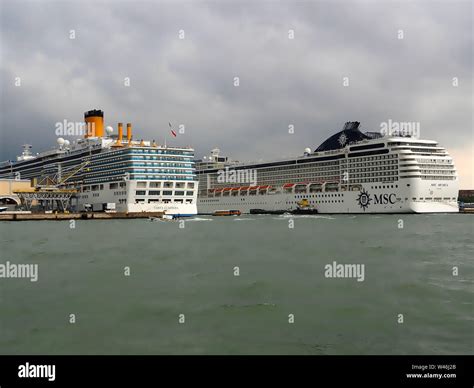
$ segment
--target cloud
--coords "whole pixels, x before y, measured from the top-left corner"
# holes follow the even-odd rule
[[[104,109],[107,123],[114,126],[118,121],[134,123],[136,138],[154,138],[160,142],[168,133],[168,122],[186,125],[186,133],[171,142],[194,146],[198,156],[217,146],[235,159],[248,160],[269,159],[300,154],[305,147],[315,148],[348,121],[359,120],[365,130],[378,130],[382,121],[420,121],[422,137],[437,140],[449,149],[472,149],[472,15],[470,2],[402,2],[382,4],[375,2],[238,2],[29,2],[8,0],[1,3],[1,102],[0,160],[14,158],[23,143],[32,143],[36,152],[49,147],[55,142],[54,123],[65,119],[79,121],[86,110],[94,108]],[[462,179],[460,186],[472,184],[472,167],[463,162],[458,166]],[[21,88],[14,85],[14,77],[21,77]],[[459,87],[452,87],[453,76],[459,78]],[[288,39],[288,29],[294,29],[295,39]],[[343,87],[342,77],[349,77],[349,87]],[[233,86],[234,77],[240,77],[240,87]],[[288,134],[289,124],[295,125],[295,134]],[[124,87],[124,77],[130,77],[130,87]],[[76,39],[69,39],[70,30],[75,30]],[[185,39],[179,39],[179,30],[184,30]],[[398,39],[399,30],[403,30],[404,39]],[[469,158],[469,151],[464,151],[462,159]]]

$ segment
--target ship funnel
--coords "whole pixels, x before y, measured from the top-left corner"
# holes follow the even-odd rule
[[[103,111],[99,110],[91,110],[84,113],[84,116],[86,125],[86,129],[85,138],[92,137],[104,137],[104,115]]]
[[[118,123],[118,143],[122,144],[123,134],[123,123]]]
[[[127,140],[130,144],[132,137],[132,127],[131,123],[127,123]]]

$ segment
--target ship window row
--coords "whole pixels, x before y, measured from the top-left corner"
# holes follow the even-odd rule
[[[180,176],[162,175],[158,176],[148,175],[137,175],[133,174],[129,176],[131,180],[175,180],[182,181],[195,180],[196,176],[195,175],[191,176]]]
[[[435,197],[434,199],[431,197],[427,197],[425,198],[421,197],[417,199],[418,198],[414,197],[411,199],[414,201],[429,201],[433,200],[436,201],[440,201],[444,200],[447,201],[452,200],[454,201],[458,198],[454,197],[442,197],[444,198],[439,197]]]
[[[433,155],[433,154],[444,153],[445,151],[444,149],[436,150],[437,149],[421,148],[410,148],[410,150],[414,153],[427,153]]]
[[[393,170],[397,170],[398,168],[398,166],[386,166],[382,167],[378,166],[380,167],[374,167],[358,168],[350,167],[346,170],[349,170],[349,172],[356,172],[375,171],[380,171]]]
[[[349,183],[362,183],[381,182],[391,182],[398,181],[398,177],[376,177],[378,178],[373,178],[355,179],[351,179],[350,178]]]
[[[126,149],[127,153],[133,153],[154,154],[162,154],[175,155],[179,155],[194,156],[194,152],[192,151],[170,150],[152,149],[144,148],[143,149],[139,148]]]
[[[85,175],[90,175],[97,171],[113,172],[116,171],[123,171],[127,169],[134,171],[141,171],[139,172],[145,171],[159,173],[186,173],[186,174],[195,172],[191,169],[180,169],[164,168],[160,169],[154,168],[136,168],[135,166],[125,165],[121,168],[119,167],[111,168],[111,166],[98,168],[95,168],[90,172],[85,173]]]
[[[438,174],[451,175],[455,175],[457,171],[453,170],[427,170],[415,168],[411,168],[413,169],[401,169],[400,172],[403,173],[410,173],[429,174]]]
[[[301,195],[295,195],[296,200],[297,199],[312,198],[326,198],[339,197],[343,197],[343,194],[341,193],[334,193],[330,194],[319,194]]]
[[[160,195],[167,196],[193,196],[195,192],[191,191],[179,191],[175,190],[174,192],[171,190],[162,190],[164,191],[156,190],[149,190],[147,195],[147,190],[136,190],[135,195],[140,196],[147,196],[145,195],[154,196],[162,196]]]
[[[454,176],[436,176],[432,175],[428,176],[423,175],[422,177],[421,175],[421,179],[426,180],[454,180],[457,178]]]
[[[456,171],[454,170],[425,170],[423,169],[419,171],[424,174],[439,174],[452,175],[456,173]]]
[[[427,164],[413,164],[420,167],[421,168],[432,168],[446,170],[454,170],[454,165],[445,165]],[[407,165],[408,167],[408,164]]]
[[[277,179],[290,180],[294,178],[309,177],[313,176],[316,177],[320,176],[321,177],[325,177],[330,176],[339,175],[339,169],[334,170],[326,172],[319,172],[321,173],[309,171],[305,173],[300,173],[296,174],[292,173],[283,173],[276,175],[269,175],[257,174],[258,181],[265,179]],[[210,175],[209,181],[215,183],[227,183],[225,182],[219,182],[218,177],[214,175]],[[207,176],[200,175],[203,181],[207,181]],[[240,183],[238,182],[226,182],[229,183]],[[240,182],[245,184],[245,179],[244,182]]]
[[[179,174],[194,174],[193,170],[189,170],[163,169],[142,168],[133,168],[132,167],[131,172],[154,173],[161,174],[168,174],[172,173]]]
[[[137,166],[144,167],[148,166],[153,167],[168,167],[189,168],[193,168],[192,164],[186,163],[165,163],[149,162],[141,163],[131,162],[133,163],[128,163],[128,165],[133,166]]]
[[[167,203],[165,204],[172,203],[179,203],[184,204],[182,203],[191,204],[193,203],[193,199],[174,199],[174,200],[170,198],[163,198],[161,199],[147,199],[149,200],[141,199],[135,199],[135,203]]]
[[[134,175],[137,173],[142,173],[149,174],[154,172],[148,171],[141,171],[133,170],[130,172],[123,170],[120,170],[112,172],[96,173],[91,173],[86,175],[84,180],[89,180],[94,179],[98,180],[105,181],[109,180],[114,177],[121,176],[119,177],[131,176],[136,177],[134,176],[143,177],[137,179],[150,179],[161,180],[174,179],[193,180],[194,175],[190,173],[181,173],[178,175],[165,175],[165,173],[155,173],[152,175]],[[166,174],[172,173],[171,171]],[[145,178],[148,176],[150,178]]]
[[[422,175],[424,176],[419,175],[415,176],[416,175],[403,175],[399,177],[402,178],[420,179],[420,178],[424,180],[456,180],[456,176],[440,176],[428,175],[429,176]]]
[[[258,173],[262,172],[271,172],[269,171],[280,172],[286,170],[288,170],[301,169],[301,165],[286,165],[288,166],[273,167],[257,168]],[[309,166],[320,167],[337,166],[338,165],[338,161],[334,161],[336,162],[319,162],[309,163],[308,162]]]
[[[268,175],[293,174],[295,169],[299,171],[326,171],[337,170],[339,167],[339,163],[335,162],[331,167],[319,167],[322,165],[320,164],[312,166],[310,164],[304,167],[298,166],[290,166],[271,168],[265,168],[249,169],[253,172],[254,171],[259,175],[263,176]],[[234,170],[230,167],[229,171],[235,171],[237,174],[243,170]],[[216,172],[209,174],[214,177],[220,175]]]
[[[190,158],[186,158],[184,157],[179,159],[175,158],[171,158],[155,157],[148,156],[132,155],[127,158],[127,160],[137,161],[150,160],[170,161],[173,162],[187,162],[196,163]]]
[[[379,189],[398,188],[398,185],[384,185],[380,186],[371,186],[371,189]]]
[[[195,180],[195,176],[189,176],[183,177],[185,176],[179,177],[181,176],[148,176],[140,175],[136,176],[131,174],[129,179],[134,180],[161,180],[165,179],[167,180],[184,181]],[[86,184],[91,184],[104,182],[108,182],[113,178],[109,177],[103,177],[105,178],[85,179],[84,182]],[[122,179],[125,176],[121,176]]]
[[[397,165],[399,161],[395,160],[390,160],[388,161],[381,162],[365,163],[350,163],[348,167],[349,168],[359,167],[374,166],[382,166]],[[347,164],[342,164],[342,167],[345,167],[346,165]]]
[[[391,146],[410,146],[419,147],[421,146],[434,147],[438,146],[438,143],[431,144],[417,143],[398,142],[388,142],[388,145]]]
[[[398,175],[398,172],[396,171],[386,171],[388,172],[380,173],[355,173],[349,174],[349,179],[353,177],[358,177],[356,178],[363,177],[374,177],[392,175]]]
[[[82,186],[79,188],[80,190],[85,192],[88,191],[96,191],[105,189],[103,184],[99,184],[99,185],[86,186]],[[109,184],[109,189],[114,189],[127,187],[125,182],[116,182],[118,183],[113,183]]]
[[[139,181],[136,185],[137,188],[145,188],[148,186],[151,188],[159,188],[163,186],[165,188],[183,188],[183,190],[186,186],[188,189],[193,189],[195,186],[194,182],[163,182],[154,182]]]
[[[453,161],[450,159],[429,159],[425,158],[423,159],[416,159],[417,162],[422,163],[429,163],[440,164],[447,163],[449,164]]]
[[[105,166],[109,167],[114,166],[148,166],[146,165],[153,166],[159,166],[168,167],[166,166],[175,167],[186,167],[193,168],[193,163],[189,161],[181,161],[163,162],[159,162],[143,160],[132,161],[128,159],[122,159],[117,161],[109,160],[104,161],[90,164],[88,168],[98,168],[101,166]]]
[[[409,156],[435,156],[442,157],[446,157],[449,155],[444,151],[440,151],[438,152],[433,152],[429,153],[425,152],[423,153],[421,152],[413,153]]]
[[[322,166],[315,164],[305,164],[303,168],[303,166],[299,166],[297,169],[298,171],[303,170],[320,170],[324,171],[327,170],[336,169],[339,167],[339,163],[329,166]],[[268,174],[281,173],[286,172],[291,173],[296,169],[295,166],[291,166],[291,168],[272,168],[256,169],[258,175],[259,174]]]
[[[115,162],[132,161],[150,161],[154,160],[168,162],[181,163],[185,163],[196,164],[192,158],[183,158],[179,159],[175,158],[167,158],[154,156],[126,155],[122,155],[118,157],[111,157],[107,156],[98,156],[91,158],[91,165],[95,166],[95,165],[111,163]]]
[[[92,164],[109,163],[113,161],[136,160],[155,160],[177,162],[186,162],[195,163],[193,159],[188,157],[181,157],[183,158],[175,157],[164,157],[135,155],[125,154],[118,156],[111,156],[108,152],[103,154],[95,155],[90,158]],[[76,164],[79,161],[75,161]]]
[[[395,154],[390,154],[388,155],[373,156],[367,157],[354,157],[348,160],[350,164],[351,163],[354,163],[362,161],[373,161],[391,159],[395,159],[399,156]]]

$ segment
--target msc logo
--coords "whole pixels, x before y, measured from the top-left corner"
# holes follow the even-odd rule
[[[358,198],[357,199],[358,202],[360,207],[365,211],[366,209],[370,204],[370,203],[372,200],[369,193],[364,190],[366,189],[362,189],[362,190],[359,194]]]
[[[389,194],[385,193],[378,194],[374,194],[372,199],[370,194],[364,189],[362,189],[357,197],[357,201],[359,205],[364,211],[368,208],[372,201],[374,205],[380,204],[384,205],[389,204],[396,204],[396,195],[393,193]]]

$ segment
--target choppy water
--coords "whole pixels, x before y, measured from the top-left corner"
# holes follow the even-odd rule
[[[390,354],[473,354],[473,337],[474,216],[454,215],[294,216],[294,229],[289,228],[291,218],[283,216],[202,217],[189,219],[181,229],[179,222],[151,222],[147,220],[77,221],[73,230],[68,222],[0,222],[0,263],[39,263],[39,278],[36,283],[23,279],[0,279],[0,354]],[[324,265],[332,262],[365,264],[365,280],[324,278]],[[76,324],[69,323],[70,314],[76,314]],[[124,276],[125,266],[130,266],[131,276]],[[459,267],[459,276],[453,276],[453,266]],[[403,314],[404,324],[397,323],[398,314]],[[179,314],[185,314],[185,323],[179,323]],[[398,219],[405,221],[403,229],[398,228]],[[240,276],[234,276],[234,267],[239,267]],[[289,314],[294,314],[294,323],[289,323]]]

